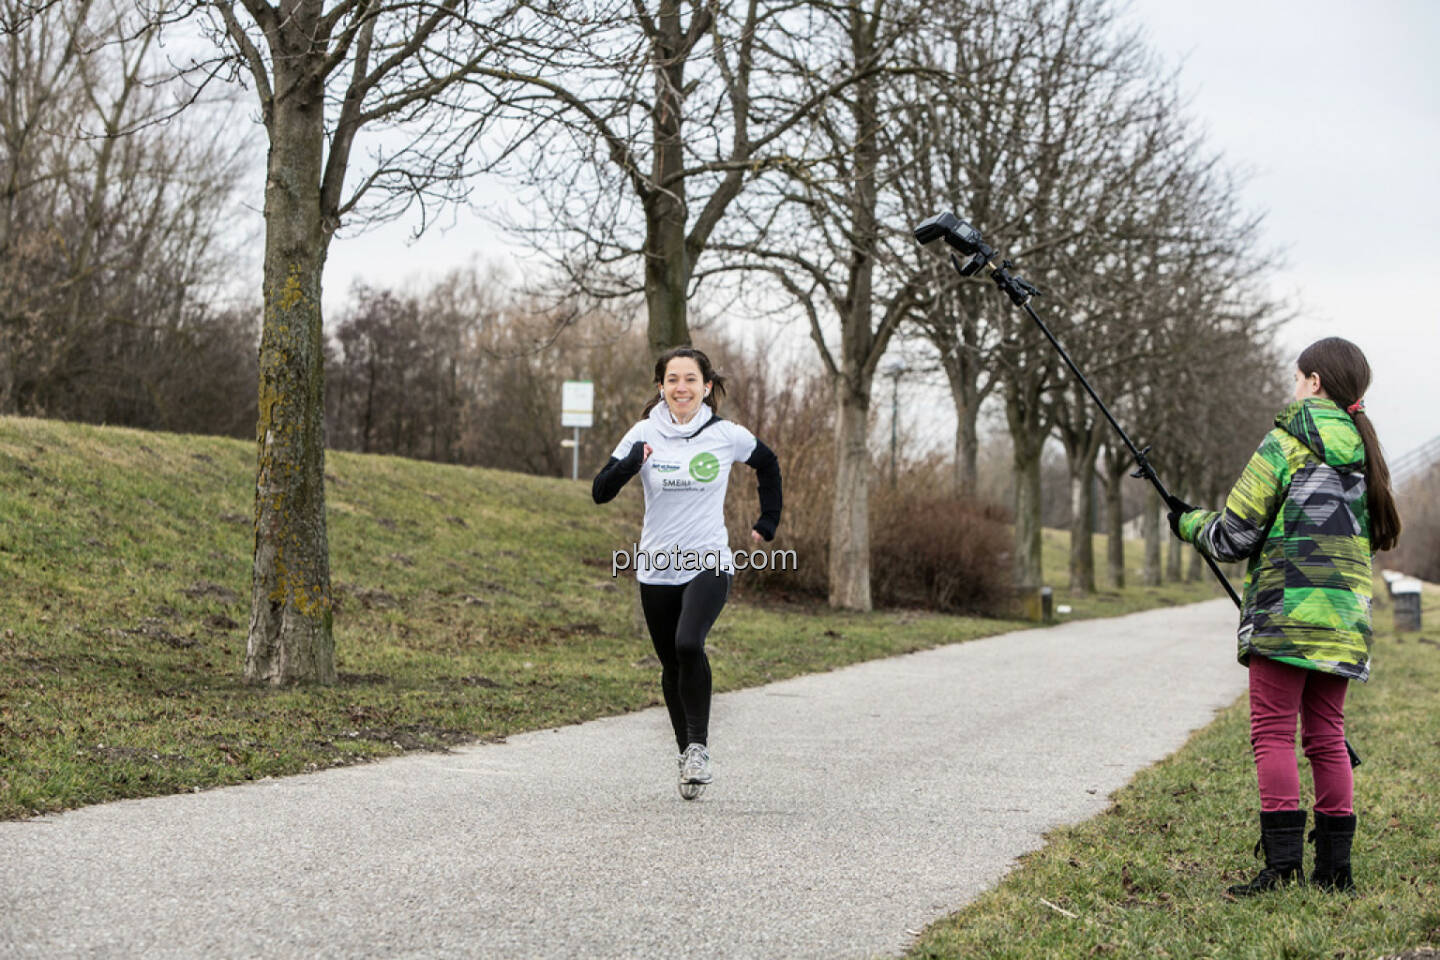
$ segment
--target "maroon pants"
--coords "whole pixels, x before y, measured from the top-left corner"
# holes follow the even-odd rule
[[[1315,811],[1333,816],[1353,813],[1353,777],[1345,742],[1343,707],[1348,681],[1341,677],[1252,655],[1249,662],[1249,685],[1251,720],[1251,737],[1257,768],[1261,806],[1263,812],[1299,809],[1299,775],[1294,746],[1297,714],[1300,719],[1303,751],[1310,762],[1314,781]]]

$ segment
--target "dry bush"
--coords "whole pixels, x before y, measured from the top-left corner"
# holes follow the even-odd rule
[[[951,493],[951,465],[947,457],[935,456],[904,464],[894,487],[880,481],[872,486],[871,509],[872,596],[877,606],[916,606],[943,612],[997,615],[1005,612],[1011,600],[1011,552],[1014,548],[1012,517],[1007,509],[989,500],[957,497]]]
[[[1010,601],[1011,585],[1009,554],[1013,547],[1013,535],[1007,512],[996,506],[975,505],[952,497],[928,497],[907,492],[889,492],[872,498],[871,520],[872,595],[877,606],[921,607],[946,613],[1000,614]]]

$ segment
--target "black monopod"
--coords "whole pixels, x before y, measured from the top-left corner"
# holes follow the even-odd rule
[[[998,255],[994,249],[985,244],[979,231],[952,213],[944,212],[925,220],[914,229],[915,239],[924,247],[942,239],[946,245],[967,258],[963,264],[954,251],[949,253],[950,262],[962,277],[971,277],[985,268],[999,289],[1030,316],[1096,404],[1134,457],[1137,467],[1133,477],[1149,480],[1168,507],[1174,499],[1152,468],[1147,457],[1150,447],[1137,448],[1051,331],[1028,302],[1042,291],[1012,272],[1013,264],[1008,260],[996,261]],[[1201,552],[1203,558],[1238,609],[1242,606],[1240,597],[1213,558]],[[1352,766],[1358,766],[1361,760],[1347,740],[1346,745]]]

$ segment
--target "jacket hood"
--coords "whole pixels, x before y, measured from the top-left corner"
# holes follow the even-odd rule
[[[1329,398],[1309,397],[1301,401],[1291,403],[1281,410],[1274,420],[1277,426],[1296,438],[1326,463],[1338,469],[1362,470],[1366,461],[1363,441],[1351,417]]]
[[[684,439],[691,436],[713,417],[714,413],[708,403],[702,403],[700,410],[685,424],[678,424],[673,420],[667,404],[662,401],[650,410],[649,419],[664,438],[671,439]]]

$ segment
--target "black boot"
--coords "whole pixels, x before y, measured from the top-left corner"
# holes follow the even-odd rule
[[[1285,810],[1260,813],[1261,839],[1256,845],[1256,856],[1263,847],[1265,866],[1256,877],[1247,883],[1230,886],[1227,891],[1234,897],[1251,896],[1271,890],[1284,883],[1303,879],[1303,868],[1302,864],[1307,814],[1302,810]]]
[[[1325,890],[1347,892],[1354,890],[1350,859],[1351,848],[1357,820],[1354,814],[1336,816],[1315,812],[1316,826],[1308,836],[1315,844],[1315,868],[1310,881]]]

